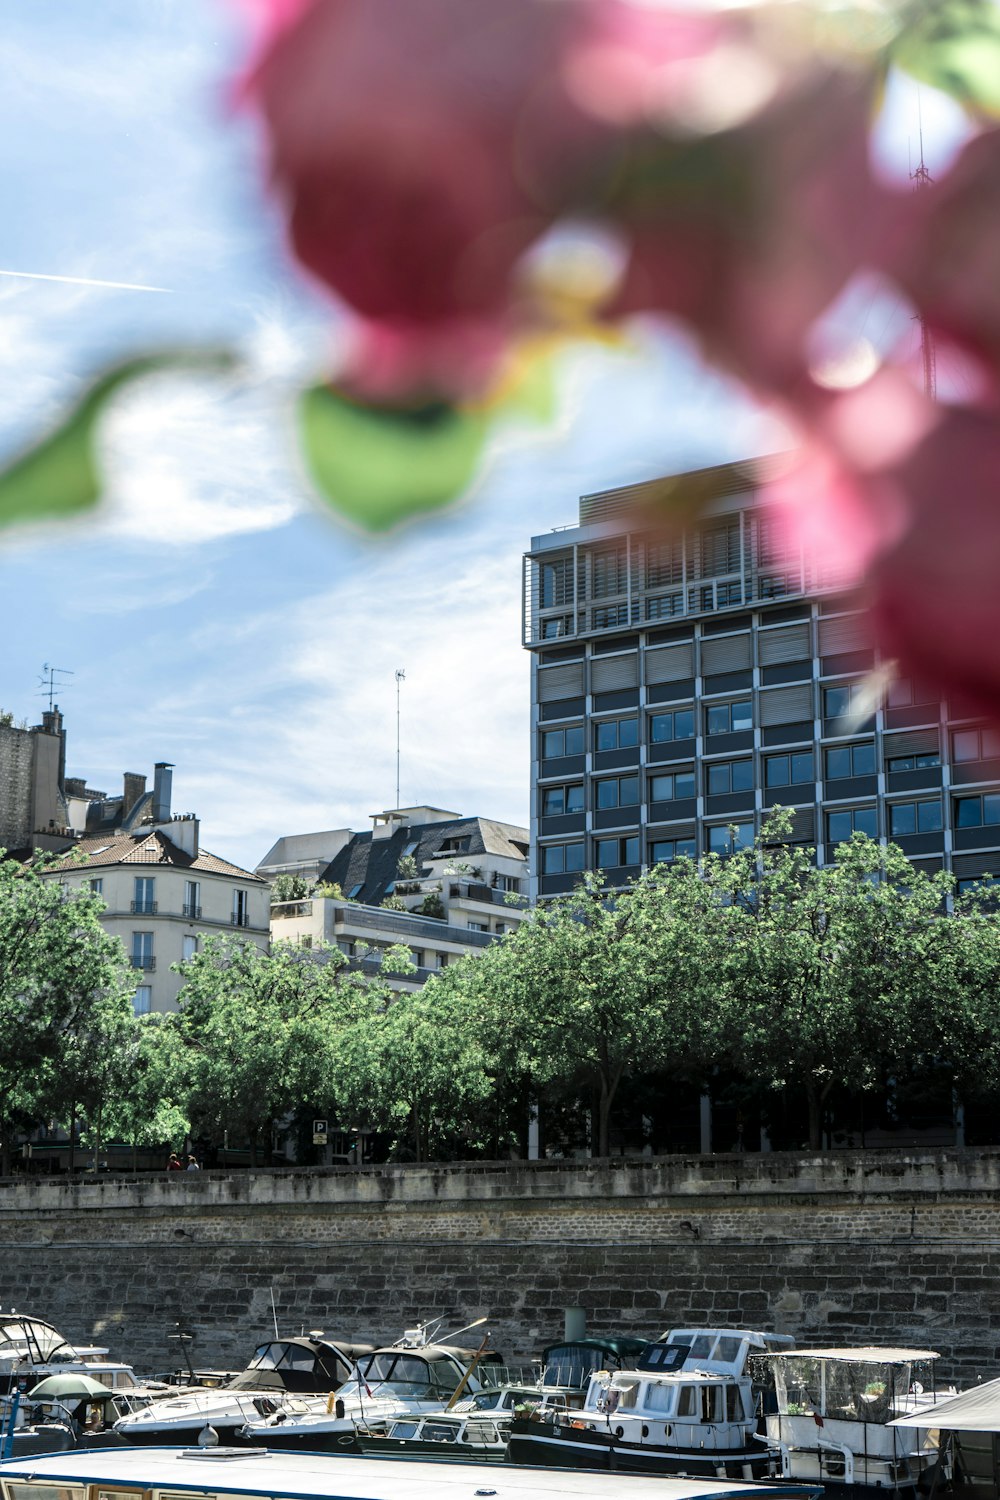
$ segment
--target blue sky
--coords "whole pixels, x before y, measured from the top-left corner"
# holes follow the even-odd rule
[[[280,834],[367,824],[369,815],[395,801],[395,668],[403,668],[401,798],[526,823],[528,810],[528,662],[520,644],[520,556],[532,534],[575,519],[578,494],[760,450],[766,441],[757,418],[728,388],[706,375],[681,341],[650,333],[627,352],[580,352],[565,359],[561,417],[552,431],[508,434],[496,445],[472,494],[447,515],[373,542],[336,523],[314,500],[300,474],[290,436],[289,402],[295,381],[321,369],[335,329],[330,307],[297,279],[282,250],[280,226],[261,192],[257,143],[249,121],[233,118],[223,101],[242,41],[223,0],[0,0],[0,146],[5,194],[0,270],[143,283],[168,292],[127,292],[0,276],[0,452],[10,453],[48,424],[95,370],[126,353],[183,340],[237,344],[250,370],[237,385],[175,377],[150,383],[118,404],[103,436],[111,480],[103,509],[75,526],[23,528],[0,536],[0,594],[5,602],[0,707],[35,723],[43,662],[73,671],[58,699],[68,722],[68,771],[114,792],[125,769],[151,774],[154,760],[174,761],[174,810],[198,813],[206,847],[252,868]]]

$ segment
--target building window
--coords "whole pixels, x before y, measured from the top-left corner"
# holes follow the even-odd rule
[[[494,930],[497,935],[504,935],[507,930],[507,926],[504,922],[496,921]]]
[[[891,773],[912,771],[918,769],[927,769],[941,766],[941,758],[938,752],[929,753],[905,756],[891,757],[887,762],[887,770]]]
[[[103,878],[93,878],[88,881],[89,891],[96,896],[103,896]]]
[[[583,812],[584,806],[583,783],[573,783],[568,785],[544,788],[542,792],[542,816],[550,816]]]
[[[182,962],[188,962],[194,958],[198,951],[198,940],[197,936],[185,935],[182,939]]]
[[[183,916],[189,920],[199,920],[201,916],[200,893],[200,882],[194,881],[186,881],[184,891]]]
[[[937,703],[937,695],[908,678],[898,678],[890,684],[886,697],[887,707],[892,708],[932,705]]]
[[[585,750],[584,729],[582,725],[575,725],[560,729],[550,730],[542,732],[542,758],[546,759],[572,755],[583,755]]]
[[[825,772],[827,780],[845,779],[858,776],[875,774],[876,768],[874,741],[865,741],[854,744],[827,749],[825,753]]]
[[[873,838],[878,837],[877,811],[875,807],[836,810],[827,814],[827,840],[832,843],[838,843],[849,839],[853,832],[862,832]]]
[[[966,762],[1000,758],[1000,730],[988,727],[954,730],[952,737],[952,757],[955,762]]]
[[[351,887],[347,893],[347,899],[352,901],[357,899],[363,888],[363,883],[359,882],[351,886]]]
[[[542,608],[556,607],[571,602],[573,590],[572,579],[572,560],[567,558],[555,562],[542,564],[540,571],[540,600]]]
[[[639,779],[637,775],[609,778],[596,781],[596,808],[604,810],[637,805],[639,801]]]
[[[131,935],[131,967],[152,971],[155,967],[155,959],[153,955],[153,932],[133,931]]]
[[[411,960],[416,968],[423,967],[423,951],[413,948],[409,949]]]
[[[684,578],[683,563],[683,542],[678,538],[673,540],[646,543],[646,587],[650,589],[669,586],[682,583]]]
[[[719,825],[708,827],[708,850],[721,856],[729,856],[739,849],[752,846],[754,838],[754,826],[752,822],[744,822],[733,825]]]
[[[616,547],[592,553],[592,596],[597,599],[625,593],[627,585],[627,553],[625,547]]]
[[[918,833],[937,832],[942,829],[942,807],[939,799],[891,804],[889,808],[889,835],[893,837]]]
[[[488,923],[470,920],[467,925],[469,930],[484,933],[488,933],[489,929]]]
[[[546,845],[541,847],[541,872],[545,875],[582,872],[584,868],[584,847],[582,843],[578,843]]]
[[[650,715],[650,741],[655,744],[677,740],[693,739],[695,735],[695,718],[693,709],[687,708],[661,713]]]
[[[132,1001],[134,1014],[137,1016],[149,1014],[151,1010],[152,996],[152,987],[148,985],[139,985],[136,990]]]
[[[974,827],[986,825],[990,826],[1000,823],[1000,794],[985,794],[981,796],[956,798],[955,803],[955,827],[960,828]]]
[[[510,875],[498,874],[495,878],[495,888],[508,892],[519,893],[521,889],[521,881],[519,877]]]
[[[598,752],[638,746],[638,719],[632,717],[599,721],[595,727],[595,747]]]
[[[652,775],[649,779],[649,795],[651,801],[668,801],[693,798],[696,794],[694,770],[686,770],[669,773]]]
[[[692,858],[696,857],[696,841],[693,837],[667,840],[657,840],[650,843],[649,850],[650,864],[668,863],[679,857],[688,856]]]
[[[719,795],[740,792],[752,791],[754,786],[753,763],[750,759],[710,763],[706,769],[706,787],[709,795]]]
[[[975,890],[985,890],[1000,884],[1000,876],[985,874],[979,877],[963,878],[957,881],[956,891],[959,896],[964,896]]]
[[[134,881],[134,893],[131,911],[135,914],[155,914],[156,910],[155,893],[155,879],[151,877],[136,877]]]
[[[849,683],[828,687],[823,690],[823,708],[824,718],[830,720],[840,720],[857,711],[862,702],[866,687],[863,681]]]
[[[303,950],[312,950],[313,940],[312,935],[308,934],[300,934],[299,945]]]
[[[248,892],[244,889],[236,888],[233,892],[233,905],[231,917],[232,925],[240,927],[245,927],[249,925],[248,903]]]
[[[806,751],[766,757],[764,764],[764,779],[766,787],[777,787],[812,783],[814,779],[814,760],[812,751]]]
[[[749,730],[752,726],[752,707],[749,699],[723,704],[713,704],[706,709],[706,733],[712,735]]]
[[[598,839],[595,843],[595,856],[596,866],[603,870],[607,870],[629,866],[638,866],[640,843],[638,834],[618,838]]]

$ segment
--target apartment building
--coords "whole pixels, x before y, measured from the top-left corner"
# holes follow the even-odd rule
[[[387,810],[373,815],[371,831],[351,834],[320,874],[321,889],[336,892],[276,904],[271,907],[271,933],[274,941],[289,941],[305,946],[336,945],[354,966],[375,972],[386,948],[399,945],[409,948],[415,974],[386,976],[394,990],[418,989],[429,976],[468,953],[478,951],[513,929],[522,918],[527,884],[528,829],[479,817],[466,817],[427,805]],[[283,872],[312,875],[310,836],[302,835],[302,868],[279,859]],[[281,840],[275,847],[282,856],[297,848],[294,840]],[[266,874],[276,863],[273,849],[258,869]]]
[[[106,821],[106,829],[85,834],[68,847],[47,873],[69,888],[90,888],[106,905],[100,920],[108,933],[121,939],[136,976],[134,1003],[136,1014],[175,1010],[182,979],[171,966],[192,957],[209,937],[232,934],[266,949],[269,941],[269,894],[267,881],[201,848],[199,820],[193,815],[171,813],[171,766],[160,762],[155,768],[153,790],[141,792],[122,818],[119,798],[91,805],[90,824]]]
[[[523,642],[531,654],[531,899],[568,891],[584,869],[602,869],[610,886],[620,886],[652,864],[750,842],[769,806],[793,808],[793,840],[814,846],[821,863],[856,829],[898,844],[920,868],[952,870],[961,887],[1000,875],[1000,734],[983,722],[967,719],[919,682],[897,678],[871,703],[869,675],[879,665],[860,605],[825,561],[791,549],[757,490],[757,465],[729,464],[580,498],[578,524],[535,537],[524,560]],[[668,536],[641,519],[662,504],[675,516],[693,510],[697,501],[698,523]]]

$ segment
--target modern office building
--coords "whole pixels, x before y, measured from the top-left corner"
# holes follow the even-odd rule
[[[961,719],[919,682],[894,679],[864,719],[876,659],[862,609],[826,564],[790,548],[758,491],[759,465],[732,464],[582,497],[578,525],[534,538],[524,565],[524,644],[532,653],[531,892],[534,899],[569,890],[585,869],[601,869],[615,887],[657,862],[731,847],[752,838],[767,808],[778,803],[794,809],[793,840],[814,846],[822,863],[854,829],[896,842],[922,869],[952,869],[961,887],[1000,874],[1000,733],[980,721]],[[667,535],[639,519],[663,505],[676,517],[696,502],[699,520],[682,534]]]

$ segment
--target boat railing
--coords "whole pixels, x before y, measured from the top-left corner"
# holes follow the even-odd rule
[[[475,1379],[485,1389],[494,1389],[508,1385],[536,1384],[538,1380],[539,1374],[538,1366],[529,1364],[511,1365],[490,1363],[478,1365],[475,1372]]]

